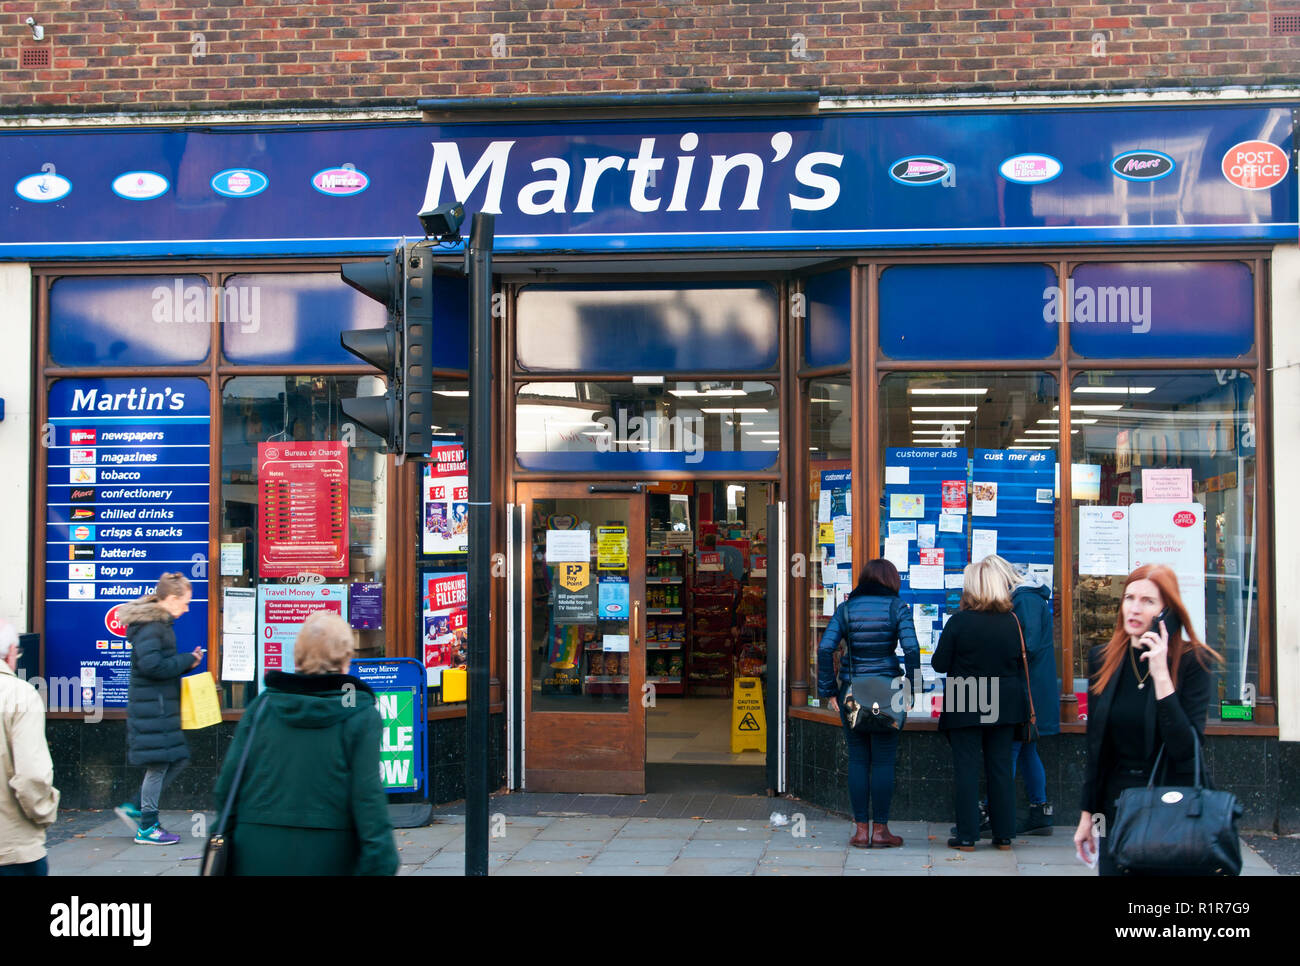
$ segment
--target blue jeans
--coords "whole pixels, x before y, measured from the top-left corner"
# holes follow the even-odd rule
[[[1036,743],[1032,742],[1027,743],[1013,742],[1012,749],[1012,776],[1014,780],[1018,766],[1022,771],[1029,803],[1033,805],[1045,804],[1047,799],[1045,770],[1036,749]]]
[[[25,877],[48,876],[48,867],[47,856],[33,862],[0,866],[0,876],[9,877]]]
[[[850,800],[855,823],[865,823],[871,820],[878,824],[887,824],[895,781],[895,768],[899,737],[898,733],[871,732],[862,734],[848,728],[846,715],[843,709],[843,697],[846,687],[841,687],[839,696],[840,714],[848,750],[848,775]]]

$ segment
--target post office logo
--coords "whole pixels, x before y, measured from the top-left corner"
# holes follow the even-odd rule
[[[913,186],[925,186],[942,182],[951,170],[951,165],[942,159],[929,156],[914,156],[897,160],[889,170],[890,177],[898,183]]]
[[[366,174],[347,164],[341,166],[323,169],[312,176],[311,184],[320,193],[336,197],[347,197],[362,193],[369,185],[370,181]]]
[[[216,193],[228,197],[251,197],[265,190],[269,185],[269,180],[265,174],[254,169],[242,168],[222,170],[211,179],[211,187]]]
[[[1194,526],[1197,520],[1196,514],[1190,511],[1180,511],[1173,516],[1173,523],[1182,528],[1186,528]]]
[[[1062,163],[1053,157],[1042,154],[1021,154],[1005,159],[998,169],[1003,178],[1014,183],[1032,185],[1047,183],[1058,177],[1062,171]]]
[[[1230,183],[1246,190],[1264,190],[1274,187],[1284,179],[1289,169],[1289,158],[1283,149],[1269,142],[1258,140],[1239,142],[1227,151],[1221,162],[1221,169],[1224,176]]]
[[[1171,157],[1161,152],[1150,150],[1135,150],[1121,154],[1113,159],[1111,163],[1112,170],[1120,178],[1131,181],[1154,181],[1166,177],[1175,170],[1176,164]]]
[[[67,179],[51,171],[28,175],[17,182],[14,189],[17,195],[27,201],[45,203],[57,201],[69,194],[72,189],[72,183]]]
[[[118,604],[109,609],[106,613],[104,620],[106,628],[110,633],[117,637],[125,637],[127,633],[127,626],[118,619],[118,610],[124,605]]]
[[[167,178],[155,172],[149,171],[131,171],[118,176],[111,184],[112,189],[118,196],[128,200],[151,200],[164,194],[169,190],[170,184]]]

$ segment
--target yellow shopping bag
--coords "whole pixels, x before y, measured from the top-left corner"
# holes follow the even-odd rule
[[[181,729],[186,730],[194,730],[208,727],[220,723],[221,717],[217,688],[210,672],[206,671],[181,678]]]

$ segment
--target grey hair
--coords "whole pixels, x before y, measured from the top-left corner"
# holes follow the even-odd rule
[[[13,625],[7,621],[0,621],[0,660],[7,658],[11,650],[19,645],[19,637],[17,632]]]

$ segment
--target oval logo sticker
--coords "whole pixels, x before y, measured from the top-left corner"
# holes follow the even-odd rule
[[[162,175],[148,171],[134,171],[125,173],[113,180],[111,187],[115,194],[127,200],[150,200],[160,196],[169,190],[169,181]]]
[[[1183,800],[1183,794],[1177,791],[1171,790],[1162,795],[1161,798],[1162,802],[1169,804],[1175,804]]]
[[[363,172],[347,167],[332,167],[317,172],[312,178],[312,186],[323,194],[338,197],[346,197],[358,194],[368,187],[369,179]]]
[[[104,622],[107,630],[112,634],[119,637],[125,637],[127,633],[127,627],[118,620],[117,613],[122,604],[118,604],[111,608],[105,615]]]
[[[1173,523],[1182,528],[1187,528],[1195,525],[1197,519],[1195,513],[1188,511],[1180,511],[1173,516]]]
[[[1161,152],[1146,150],[1137,150],[1124,153],[1113,159],[1111,166],[1115,174],[1121,178],[1132,181],[1152,181],[1161,179],[1172,173],[1177,165],[1172,158]]]
[[[211,179],[211,187],[216,193],[229,197],[250,197],[264,191],[269,186],[269,179],[262,173],[253,169],[238,168],[228,169],[218,173]]]
[[[900,159],[892,165],[889,172],[892,179],[898,183],[914,186],[930,185],[941,182],[949,173],[950,165],[942,159],[926,156],[918,156]]]
[[[1289,159],[1283,149],[1268,142],[1257,140],[1252,140],[1235,144],[1223,157],[1221,167],[1224,177],[1231,183],[1246,190],[1264,190],[1273,187],[1283,180],[1289,169]]]
[[[1000,173],[1005,179],[1015,183],[1034,185],[1049,182],[1059,176],[1062,170],[1062,165],[1058,160],[1050,156],[1039,154],[1023,154],[1007,158],[1000,166]]]
[[[57,201],[66,196],[72,189],[72,183],[67,179],[54,173],[44,173],[28,175],[17,182],[14,189],[19,196],[29,201],[41,203]]]
[[[1111,513],[1114,520],[1123,520],[1125,515],[1123,511],[1119,510],[1116,510]]]

